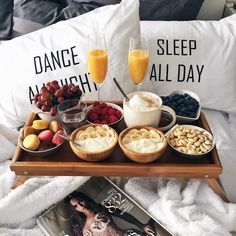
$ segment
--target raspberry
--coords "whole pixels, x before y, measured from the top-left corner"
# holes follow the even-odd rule
[[[115,114],[117,117],[117,118],[121,118],[122,115],[120,111],[118,109],[117,111],[116,109]]]
[[[105,103],[101,103],[100,105],[104,108],[108,107],[109,106]]]
[[[109,119],[110,119],[110,123],[114,123],[119,120],[118,119],[116,116],[112,115],[111,115]]]
[[[102,124],[107,124],[109,123],[105,120],[103,120],[99,123]]]
[[[106,107],[101,110],[101,114],[106,115],[108,112],[108,108]]]
[[[98,120],[93,121],[94,124],[100,124],[100,121]]]
[[[110,116],[115,115],[115,110],[113,108],[109,108],[108,111],[108,113]]]
[[[92,109],[93,113],[100,114],[101,112],[101,110],[96,107]]]
[[[89,119],[92,121],[94,121],[98,119],[98,115],[96,113],[92,113],[89,115]]]
[[[100,103],[101,102],[95,101],[93,104],[94,107],[98,106]]]

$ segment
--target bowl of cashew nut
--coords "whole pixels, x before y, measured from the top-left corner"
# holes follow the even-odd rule
[[[173,150],[185,157],[193,159],[203,157],[210,152],[211,152],[214,147],[215,143],[214,142],[214,138],[212,134],[206,130],[197,126],[191,125],[180,125],[170,133],[167,137],[167,139],[168,143]]]

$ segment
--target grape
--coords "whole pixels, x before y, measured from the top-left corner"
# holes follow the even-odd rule
[[[54,116],[57,114],[57,108],[55,106],[50,109],[50,113],[53,117]]]
[[[59,103],[65,102],[63,101],[65,100],[64,97],[58,97],[57,100],[58,104]]]
[[[44,112],[45,112],[49,111],[51,115],[55,116],[57,113],[57,105],[65,101],[66,100],[75,98],[80,99],[82,92],[79,87],[78,85],[73,85],[75,84],[71,83],[68,85],[66,84],[60,87],[58,83],[58,81],[54,80],[50,82],[45,83],[47,84],[41,88],[39,93],[34,96],[34,101],[35,105],[39,108]]]
[[[41,94],[41,101],[44,102],[52,100],[51,99],[50,94],[47,92],[45,92]]]
[[[55,90],[53,86],[51,85],[47,85],[47,89],[49,93],[50,92],[52,94],[54,94]]]
[[[57,89],[59,90],[56,90],[55,95],[57,97],[62,97],[64,93],[65,92],[61,89]]]

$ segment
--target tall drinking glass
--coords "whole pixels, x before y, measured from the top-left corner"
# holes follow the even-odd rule
[[[100,91],[100,87],[104,81],[106,77],[108,66],[108,56],[106,44],[104,35],[100,34],[92,34],[88,36],[88,53],[87,57],[88,61],[88,67],[90,74],[90,76],[94,83],[96,83],[98,91],[98,101],[101,101]]]
[[[131,37],[130,40],[129,47],[128,62],[130,77],[132,81],[136,86],[138,90],[144,79],[147,71],[149,59],[149,52],[148,41],[147,37],[143,36],[144,37],[135,38]]]

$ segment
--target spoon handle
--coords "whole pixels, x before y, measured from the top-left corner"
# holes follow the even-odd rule
[[[130,100],[123,90],[120,86],[116,79],[117,78],[113,78],[113,80],[120,91],[126,99],[128,102]]]
[[[175,125],[167,132],[159,139],[158,138],[158,142],[162,142],[162,140],[166,137],[175,129],[180,125],[178,124]]]
[[[73,140],[68,136],[67,135],[63,135],[58,133],[55,135],[57,135],[61,137],[70,142],[72,142],[77,145],[80,146],[80,144]]]

